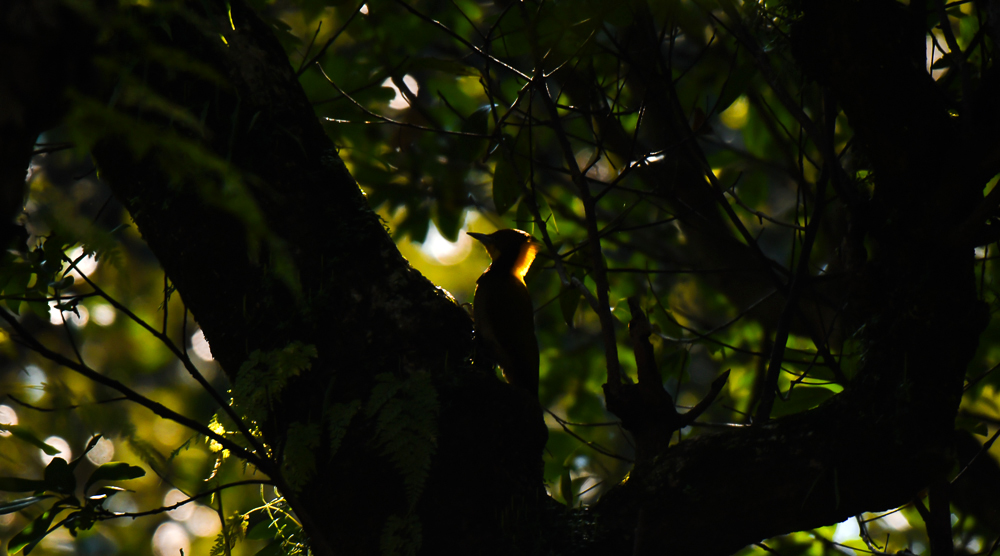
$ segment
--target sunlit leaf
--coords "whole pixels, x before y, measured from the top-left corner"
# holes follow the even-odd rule
[[[88,490],[90,486],[99,481],[104,480],[116,481],[123,480],[127,480],[141,477],[145,475],[145,471],[142,467],[133,466],[124,462],[110,462],[102,465],[95,470],[88,479],[83,490]]]
[[[255,556],[283,556],[285,553],[282,547],[282,542],[279,540],[274,540],[266,545],[266,546],[255,553]]]
[[[49,527],[58,511],[49,510],[43,513],[17,534],[8,542],[7,554],[15,554],[23,549],[26,556],[43,537],[47,535],[49,531]]]
[[[497,160],[494,171],[493,186],[493,199],[496,210],[499,215],[503,215],[517,200],[521,194],[521,182],[518,176],[517,171],[512,161],[506,156],[500,156]]]
[[[103,435],[98,434],[93,436],[90,440],[82,453],[69,464],[69,468],[72,472],[77,467],[87,454],[91,452],[97,445],[101,439]]]
[[[13,500],[8,502],[0,503],[0,515],[12,513],[30,506],[42,500],[56,496],[54,495],[49,494],[45,495],[39,495],[21,499]],[[10,489],[2,489],[6,491]]]
[[[42,441],[29,429],[20,425],[0,425],[0,430],[5,430],[11,433],[14,437],[40,448],[46,455],[53,456],[60,453],[60,450]]]

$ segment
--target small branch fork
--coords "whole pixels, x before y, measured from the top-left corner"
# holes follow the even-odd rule
[[[242,435],[250,445],[249,449],[241,446],[225,436],[214,431],[205,425],[172,410],[142,395],[121,382],[105,376],[85,363],[74,345],[77,360],[71,359],[47,347],[21,325],[16,316],[5,310],[0,309],[0,318],[7,323],[24,346],[51,361],[91,380],[119,392],[122,396],[108,401],[128,400],[147,408],[160,417],[173,421],[197,433],[212,439],[233,453],[272,477],[276,477],[277,467],[268,457],[268,452],[251,433],[243,421],[198,371],[184,349],[179,349],[167,335],[144,321],[102,289],[76,266],[80,259],[72,260],[64,256],[64,260],[70,265],[66,273],[75,272],[95,291],[85,296],[98,295],[145,329],[170,350],[182,363],[199,385],[207,391],[220,407],[233,421]]]
[[[164,332],[160,332],[141,319],[121,303],[109,295],[76,266],[80,259],[75,261],[65,258],[71,270],[75,271],[95,292],[113,306],[145,329],[156,338],[180,360],[187,371],[210,396],[234,423],[256,453],[266,458],[267,452],[248,429],[246,425],[233,409],[207,381],[194,365],[187,353],[186,349],[182,350],[177,347]],[[165,301],[164,306],[165,314],[167,305]],[[165,331],[166,320],[164,320],[164,329]]]
[[[127,512],[103,514],[98,516],[98,520],[102,521],[114,519],[127,518],[135,518],[164,513],[172,511],[180,507],[206,497],[214,496],[227,489],[239,486],[254,485],[269,485],[274,486],[273,481],[265,480],[243,480],[221,485],[205,491],[192,495],[187,498],[169,506],[165,506],[150,510],[138,512]]]
[[[712,405],[727,382],[730,373],[728,369],[714,380],[707,395],[689,411],[683,414],[677,413],[672,396],[664,389],[661,375],[655,360],[654,350],[648,338],[652,333],[652,327],[637,298],[631,296],[628,301],[632,316],[628,327],[637,366],[638,384],[621,384],[619,388],[605,388],[608,409],[620,417],[625,428],[632,432],[636,440],[637,460],[641,460],[643,451],[655,451],[666,447],[673,432],[690,425]]]
[[[47,348],[26,330],[8,310],[0,310],[0,319],[5,320],[27,347],[42,356],[95,382],[116,390],[129,400],[149,409],[156,415],[173,421],[214,440],[237,455],[266,472],[272,468],[267,461],[208,428],[208,427],[143,396],[120,382],[102,375],[85,364],[79,363]]]

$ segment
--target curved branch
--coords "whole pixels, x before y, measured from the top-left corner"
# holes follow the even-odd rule
[[[0,316],[18,335],[25,345],[40,355],[99,384],[109,387],[119,392],[127,399],[151,410],[154,414],[182,425],[219,443],[227,449],[270,475],[275,469],[271,463],[210,429],[206,426],[172,410],[134,391],[118,381],[102,375],[84,364],[76,362],[47,348],[33,336],[5,309],[0,309]]]

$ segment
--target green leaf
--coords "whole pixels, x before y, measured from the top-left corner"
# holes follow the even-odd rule
[[[64,255],[63,250],[66,242],[56,237],[50,237],[43,246],[44,258],[41,267],[47,274],[53,274],[57,272],[62,268]]]
[[[15,298],[24,297],[27,287],[32,275],[32,273],[28,267],[23,267],[20,272],[14,274],[4,289],[4,295]],[[8,307],[15,315],[19,313],[19,309],[22,302],[18,299],[7,299],[6,303]]]
[[[614,317],[627,326],[632,320],[631,308],[628,305],[627,299],[621,299],[613,308],[612,313]]]
[[[62,279],[55,281],[49,283],[48,285],[56,290],[60,290],[65,289],[73,285],[76,279],[72,276],[64,276]]]
[[[797,386],[792,389],[788,401],[778,400],[771,413],[771,417],[778,417],[800,412],[817,406],[834,395],[834,392],[826,388],[818,387]]]
[[[684,376],[690,363],[690,358],[686,349],[680,348],[676,348],[671,350],[669,354],[664,357],[661,367],[665,376],[674,377],[680,379]]]
[[[414,373],[403,380],[389,373],[381,373],[375,377],[378,382],[373,389],[364,410],[367,417],[375,419],[375,434],[370,439],[371,444],[379,448],[383,455],[388,457],[402,476],[407,498],[411,507],[417,502],[427,479],[437,444],[439,403],[436,390],[427,373]]]
[[[411,60],[407,67],[407,71],[418,69],[425,69],[434,70],[450,74],[456,76],[465,76],[478,77],[480,74],[478,69],[465,64],[460,61],[429,57],[422,57]]]
[[[477,109],[464,120],[461,126],[461,131],[469,133],[474,133],[484,135],[488,133],[489,116],[492,110],[491,105],[484,105]]]
[[[108,462],[95,469],[85,484],[84,492],[92,485],[98,481],[105,480],[109,480],[113,481],[135,479],[145,475],[145,471],[142,467],[133,466],[124,462]]]
[[[544,194],[537,194],[533,197],[538,207],[540,216],[542,220],[541,225],[547,229],[550,224],[552,228],[558,235],[559,231],[558,225],[556,220],[556,216],[546,198]]]
[[[38,495],[11,501],[1,504],[0,505],[0,515],[9,514],[30,506],[42,500],[53,497],[55,495],[47,494],[45,495]]]
[[[38,542],[49,532],[48,529],[59,510],[54,511],[50,509],[37,518],[10,540],[8,545],[7,554],[14,554],[24,549],[25,556],[27,556]]]
[[[471,137],[464,137],[459,141],[454,142],[454,156],[464,162],[471,163],[484,156],[489,143],[488,139],[478,139]],[[491,107],[487,105],[476,110],[463,121],[460,127],[461,131],[485,136],[488,132]]]
[[[0,425],[0,430],[5,430],[9,432],[15,437],[39,448],[47,455],[52,456],[60,453],[60,450],[40,440],[31,430],[19,425]]]
[[[934,70],[949,68],[953,65],[954,61],[953,57],[950,54],[946,53],[943,56],[937,60],[931,65],[931,69]]]
[[[718,100],[714,110],[716,114],[720,113],[726,109],[731,105],[746,91],[757,72],[757,65],[751,61],[746,59],[746,55],[741,52],[736,59],[736,64],[729,75],[720,92]]]
[[[425,241],[429,229],[430,221],[430,212],[426,205],[422,204],[414,207],[407,207],[407,211],[403,220],[396,227],[393,233],[394,239],[398,239],[408,235],[413,242],[421,243]]]
[[[560,478],[560,493],[568,507],[573,507],[575,494],[572,485],[572,480],[570,474],[570,469],[565,469]]]
[[[492,189],[494,204],[498,215],[503,215],[517,200],[521,193],[521,181],[517,174],[517,170],[508,156],[504,155],[498,159],[494,170],[493,189]]]
[[[46,467],[44,473],[44,478],[46,485],[46,489],[65,494],[72,493],[76,487],[76,479],[66,460],[60,457],[55,457]]]
[[[573,319],[579,305],[579,301],[583,297],[579,290],[571,285],[563,287],[559,297],[559,302],[561,313],[565,322],[571,330],[573,327]]]
[[[44,490],[46,485],[46,481],[19,478],[13,477],[0,477],[0,491],[15,492],[31,492]]]
[[[317,448],[321,445],[319,424],[294,422],[288,428],[285,435],[285,442],[283,458],[281,467],[283,476],[291,489],[298,492],[316,473]]]
[[[955,426],[957,430],[964,430],[977,435],[986,437],[989,436],[989,430],[986,424],[982,422],[979,418],[975,418],[970,416],[960,414],[955,420]]]
[[[94,449],[102,437],[102,435],[98,434],[91,438],[83,452],[68,465],[71,471],[75,469],[87,454]]]
[[[465,220],[465,212],[462,207],[448,203],[439,202],[436,206],[435,217],[434,222],[442,236],[449,241],[456,242]]]
[[[274,533],[269,531],[269,530],[274,522],[268,519],[260,521],[248,529],[246,536],[246,540],[262,540],[274,538]]]
[[[415,512],[409,512],[404,516],[390,515],[383,527],[380,537],[380,551],[383,556],[411,556],[417,554],[422,543],[422,525]]]
[[[259,551],[255,553],[255,556],[284,556],[284,551],[282,548],[282,542],[279,540],[274,540]]]
[[[40,320],[47,321],[50,316],[50,307],[47,301],[30,301],[26,303],[32,313],[34,313]],[[32,297],[41,297],[46,295],[46,292],[33,291],[29,291],[28,295]]]
[[[649,313],[653,327],[654,332],[659,335],[675,339],[684,337],[684,331],[678,324],[672,315],[669,311],[665,311],[657,307]]]
[[[514,227],[526,231],[531,234],[535,233],[534,226],[534,218],[531,212],[531,208],[526,198],[518,202],[514,217]]]
[[[241,366],[232,390],[234,403],[245,415],[249,421],[260,422],[267,418],[268,412],[279,395],[292,377],[297,376],[311,368],[311,360],[317,357],[317,351],[314,345],[296,341],[290,343],[283,348],[264,352],[256,349]]]
[[[100,500],[109,498],[118,493],[127,491],[127,489],[111,485],[107,485],[100,488],[92,495],[87,498],[90,500]]]
[[[341,403],[336,403],[329,407],[324,413],[330,433],[328,447],[331,459],[335,456],[338,450],[352,420],[360,409],[361,405],[360,400],[354,400],[347,404]]]

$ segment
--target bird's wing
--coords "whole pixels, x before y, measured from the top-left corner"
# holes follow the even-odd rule
[[[475,313],[477,333],[481,335],[488,345],[497,361],[504,370],[505,377],[513,384],[537,392],[539,357],[538,345],[534,330],[533,311],[530,296],[525,286],[517,277],[508,274],[494,277],[487,274],[480,279],[475,296]]]

